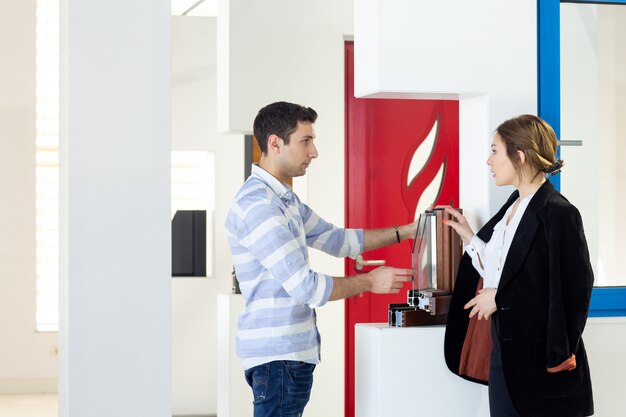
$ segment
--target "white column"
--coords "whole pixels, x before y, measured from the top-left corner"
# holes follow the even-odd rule
[[[143,0],[127,1],[63,0],[61,14],[61,281],[61,308],[59,342],[60,366],[59,387],[60,417],[116,416],[171,416],[170,277],[170,5],[168,0]]]

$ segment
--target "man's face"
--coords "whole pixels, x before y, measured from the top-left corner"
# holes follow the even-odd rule
[[[289,144],[286,144],[282,141],[281,151],[278,159],[282,173],[282,176],[290,178],[304,175],[312,160],[318,156],[317,150],[314,144],[315,134],[314,125],[309,122],[298,122],[296,130],[291,134]]]

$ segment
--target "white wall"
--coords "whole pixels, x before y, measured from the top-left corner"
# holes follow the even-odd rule
[[[172,410],[174,414],[186,415],[216,412],[216,385],[214,360],[216,347],[215,328],[216,322],[215,305],[215,277],[207,278],[172,278]],[[173,17],[172,22],[172,150],[208,150],[210,141],[215,139],[215,118],[211,112],[215,106],[215,19],[198,17]]]
[[[595,407],[595,417],[613,417],[626,415],[626,402],[623,398],[623,391],[626,384],[626,366],[621,359],[626,349],[626,317],[608,317],[604,318],[589,318],[583,335],[589,360]]]
[[[355,3],[355,95],[362,97],[433,98],[460,98],[460,139],[461,155],[460,174],[461,206],[469,213],[474,213],[478,225],[490,217],[489,213],[497,209],[513,189],[493,186],[485,164],[493,131],[504,120],[522,113],[536,113],[537,106],[536,0],[505,2],[494,0],[482,0],[469,2],[416,0],[360,0]]]
[[[60,213],[60,253],[59,400],[61,417],[132,416],[171,417],[171,285],[170,160],[171,156],[170,115],[170,4],[168,0],[107,1],[83,0],[65,0],[61,2],[60,107]]]
[[[244,135],[230,135],[218,134],[216,128],[216,19],[208,17],[184,17],[172,18],[172,149],[190,151],[215,151],[216,177],[214,231],[215,252],[214,257],[214,270],[209,278],[176,278],[172,280],[172,398],[174,415],[216,414],[218,385],[217,368],[217,292],[230,292],[232,264],[223,225],[231,201],[244,180]]]
[[[0,49],[2,53],[0,69],[0,193],[3,202],[0,207],[0,294],[0,393],[41,392],[52,392],[56,390],[57,362],[56,353],[57,333],[36,333],[35,328],[35,114],[35,1],[9,0],[0,2]]]

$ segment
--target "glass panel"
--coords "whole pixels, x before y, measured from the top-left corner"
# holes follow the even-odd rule
[[[581,211],[596,279],[595,286],[626,286],[626,271],[620,264],[619,259],[626,251],[626,217],[622,215],[620,208],[626,207],[626,166],[620,159],[626,155],[626,69],[626,5],[618,5],[561,3],[561,139],[565,141],[582,141],[582,146],[561,146],[561,157],[565,162],[561,183],[561,192]]]
[[[424,290],[437,288],[437,265],[436,250],[437,246],[436,237],[436,216],[434,211],[427,210],[420,215],[418,225],[413,251],[412,258],[413,269],[418,273],[412,283],[412,290],[415,292],[420,292]]]

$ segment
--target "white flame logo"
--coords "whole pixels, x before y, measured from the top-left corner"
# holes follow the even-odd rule
[[[439,118],[436,119],[430,131],[423,142],[418,146],[413,155],[410,163],[407,178],[407,185],[409,189],[428,162],[432,155],[437,141],[438,134]],[[419,214],[423,212],[436,202],[438,196],[442,188],[445,168],[445,158],[441,164],[436,175],[420,196],[415,211],[415,219],[419,218]]]

